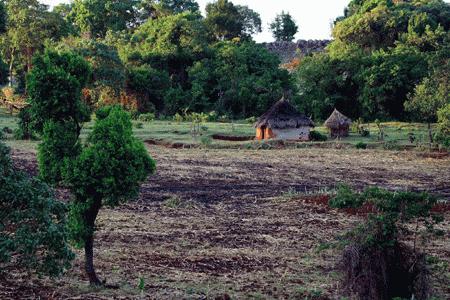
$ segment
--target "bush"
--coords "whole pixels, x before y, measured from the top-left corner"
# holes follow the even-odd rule
[[[450,104],[448,104],[442,108],[438,111],[438,132],[437,132],[435,137],[437,142],[442,146],[446,148],[450,148]]]
[[[364,128],[360,130],[360,135],[363,137],[369,137],[370,135],[370,131],[368,129]]]
[[[400,192],[391,192],[377,188],[370,188],[361,193],[353,192],[349,187],[341,186],[335,197],[330,200],[329,205],[335,208],[358,208],[365,207],[371,211],[367,216],[365,223],[359,225],[345,235],[342,265],[344,274],[343,285],[346,293],[359,299],[390,299],[398,297],[402,298],[429,299],[429,275],[425,259],[426,255],[418,250],[417,240],[431,237],[433,233],[438,233],[432,227],[443,220],[441,216],[433,214],[431,210],[438,200],[426,193]],[[415,247],[411,248],[404,243],[407,240],[413,240]],[[414,229],[406,229],[410,223],[415,224]]]
[[[173,118],[174,121],[178,123],[180,123],[184,121],[184,120],[183,116],[178,113],[176,113]]]
[[[212,138],[209,136],[205,136],[201,137],[201,144],[204,146],[210,146],[212,143]]]
[[[153,113],[147,113],[139,115],[138,120],[142,122],[150,122],[155,120],[155,114]]]
[[[33,129],[31,111],[29,107],[28,107],[21,110],[18,115],[19,121],[18,125],[18,129],[15,130],[14,135],[15,139],[20,140],[26,140],[35,139],[36,137],[35,131]]]
[[[0,272],[5,269],[32,270],[44,275],[57,276],[70,267],[70,263],[74,256],[67,243],[68,235],[66,231],[66,207],[64,203],[56,200],[50,188],[39,180],[30,177],[14,168],[9,154],[9,150],[4,144],[0,143],[0,262]]]
[[[309,137],[311,141],[327,141],[327,136],[317,131],[311,131]]]
[[[363,142],[359,142],[356,144],[356,148],[359,149],[367,149],[367,144]]]
[[[13,134],[14,132],[11,128],[7,127],[5,127],[2,129],[3,133],[8,134]]]
[[[245,120],[248,124],[252,124],[256,123],[257,119],[256,117],[252,117],[248,118]]]

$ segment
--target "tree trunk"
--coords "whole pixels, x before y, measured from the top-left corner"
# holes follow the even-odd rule
[[[102,285],[102,283],[98,278],[96,274],[93,262],[93,234],[90,234],[90,235],[85,242],[85,270],[87,275],[89,279],[90,284],[94,286],[98,286]]]
[[[14,51],[11,55],[9,67],[9,87],[12,87],[13,75],[13,71],[14,55]]]
[[[433,139],[431,124],[431,123],[426,124],[428,125],[428,133],[429,137],[430,147],[431,149],[434,140]]]
[[[94,264],[93,262],[94,258],[93,245],[95,226],[95,221],[99,211],[101,207],[101,199],[94,199],[91,206],[85,213],[85,218],[87,229],[89,232],[85,240],[85,270],[87,275],[89,279],[90,284],[94,286],[99,286],[104,284],[99,279],[96,274]]]

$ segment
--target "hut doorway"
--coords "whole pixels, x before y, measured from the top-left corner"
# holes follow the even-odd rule
[[[267,137],[265,136],[266,134],[266,128],[267,128],[266,126],[262,126],[261,129],[261,134],[260,132],[261,136],[261,140],[263,140]]]

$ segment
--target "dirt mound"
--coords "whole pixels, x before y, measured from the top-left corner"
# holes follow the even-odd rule
[[[231,141],[249,141],[254,140],[254,136],[235,136],[229,135],[216,134],[212,135],[212,138],[216,140]]]

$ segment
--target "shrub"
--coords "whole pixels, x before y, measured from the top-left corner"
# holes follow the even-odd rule
[[[367,144],[363,142],[359,142],[356,144],[356,148],[359,149],[367,149]]]
[[[317,131],[311,131],[309,137],[311,141],[327,141],[327,136]]]
[[[153,113],[147,113],[139,115],[138,120],[142,122],[150,122],[155,120],[155,114]]]
[[[387,141],[383,143],[383,148],[386,150],[398,150],[400,148],[398,142],[396,141]]]
[[[202,136],[201,139],[201,144],[204,146],[210,146],[212,144],[212,140],[210,136]]]
[[[5,127],[2,129],[3,133],[8,134],[13,134],[14,132],[11,128],[7,127]]]
[[[184,121],[184,120],[183,116],[178,113],[176,113],[173,118],[174,121],[178,123],[180,123]]]
[[[436,134],[436,141],[441,145],[446,148],[450,148],[450,104],[448,104],[442,108],[438,111],[438,131]]]
[[[0,264],[0,272],[11,267],[20,270],[32,270],[40,274],[54,276],[59,275],[70,266],[70,262],[74,257],[67,242],[68,235],[66,229],[66,207],[64,203],[56,200],[50,188],[40,181],[14,169],[10,157],[8,148],[0,142]]]
[[[342,265],[344,273],[343,285],[347,293],[360,299],[391,299],[397,297],[404,298],[429,299],[429,291],[428,272],[425,259],[426,255],[418,250],[417,246],[411,248],[402,242],[402,240],[412,239],[415,245],[419,238],[430,237],[430,233],[435,233],[433,225],[442,221],[442,216],[434,215],[431,210],[438,200],[426,193],[400,192],[391,192],[377,188],[370,188],[361,193],[353,192],[349,187],[340,187],[335,197],[331,199],[329,203],[331,207],[340,208],[359,208],[365,205],[371,211],[366,218],[365,223],[359,225],[345,235]],[[412,230],[405,228],[411,223],[416,224]]]
[[[257,119],[256,117],[252,117],[248,118],[245,120],[248,124],[252,124],[256,123]]]
[[[370,131],[366,128],[364,128],[360,130],[360,135],[363,137],[369,137],[370,135]]]
[[[31,111],[29,107],[28,107],[21,110],[18,115],[19,121],[18,125],[18,129],[15,130],[14,135],[15,139],[20,140],[26,140],[35,139],[36,137],[35,130],[34,132],[32,121]]]

